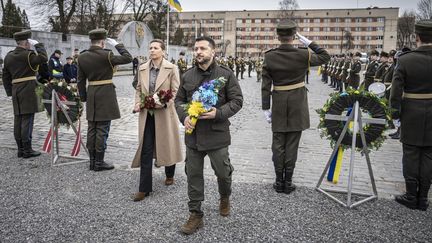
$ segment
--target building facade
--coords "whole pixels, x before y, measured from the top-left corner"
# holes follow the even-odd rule
[[[335,9],[301,10],[293,11],[293,18],[298,24],[298,32],[310,39],[317,42],[332,54],[360,51],[367,52],[373,49],[388,51],[396,48],[397,38],[397,22],[400,8],[368,8],[366,9]],[[276,32],[276,27],[281,18],[281,10],[263,10],[259,11],[226,11],[186,12],[176,13],[176,21],[170,30],[172,36],[177,28],[182,28],[188,46],[192,46],[196,36],[204,35],[212,37],[217,45],[217,54],[226,56],[257,57],[262,55],[264,51],[277,47],[279,43]],[[294,45],[301,45],[296,39]]]

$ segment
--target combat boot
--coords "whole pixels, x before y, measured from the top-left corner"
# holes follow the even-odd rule
[[[219,212],[220,210],[220,215],[224,217],[229,216],[230,212],[230,201],[228,196],[221,196],[220,201]]]
[[[276,180],[274,184],[273,183],[273,187],[277,193],[281,193],[284,192],[284,183],[283,172],[276,172]]]
[[[285,179],[284,190],[283,192],[287,194],[289,194],[295,190],[296,188],[295,184],[292,181],[293,171],[287,169],[285,172]]]
[[[192,234],[198,230],[198,229],[203,227],[204,226],[203,219],[203,215],[193,212],[194,213],[191,213],[188,220],[185,224],[181,226],[181,231],[185,234],[189,235]]]
[[[28,158],[40,156],[41,154],[41,153],[32,149],[31,141],[27,142],[23,142],[23,153],[22,157],[24,158]]]
[[[89,170],[90,168],[90,170],[94,170],[95,168],[95,156],[96,152],[93,150],[89,150],[90,164]]]
[[[18,150],[17,153],[17,157],[19,158],[23,157],[24,150],[23,147],[22,140],[16,140]]]
[[[411,209],[417,209],[418,205],[416,204],[418,203],[417,196],[417,184],[418,184],[416,180],[406,180],[406,192],[405,194],[396,196],[395,199],[396,202],[407,207]]]
[[[426,211],[429,205],[428,195],[430,187],[430,184],[426,185],[420,184],[419,188],[418,197],[418,207],[417,207],[419,210]]]
[[[95,157],[95,162],[94,171],[97,171],[110,170],[114,169],[114,166],[105,162],[104,161],[104,152],[96,152]]]

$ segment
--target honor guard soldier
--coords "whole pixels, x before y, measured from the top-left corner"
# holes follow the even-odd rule
[[[348,84],[351,88],[358,89],[360,81],[361,62],[360,60],[361,56],[362,56],[360,52],[355,52],[353,63],[350,69],[348,69],[349,74],[348,75]]]
[[[364,86],[365,90],[368,90],[369,86],[374,82],[374,78],[377,70],[379,66],[379,62],[378,61],[379,55],[378,51],[374,50],[370,52],[370,63],[367,65],[365,73]]]
[[[228,63],[228,66],[231,70],[232,71],[234,72],[234,68],[235,62],[233,58],[231,57],[233,56],[229,56],[227,63]]]
[[[96,29],[89,32],[89,37],[91,41],[91,47],[80,54],[78,58],[78,87],[80,96],[82,101],[86,102],[86,117],[88,121],[87,146],[90,156],[90,170],[99,171],[112,169],[115,167],[104,162],[104,156],[107,144],[106,144],[112,120],[120,118],[120,113],[116,96],[115,87],[112,80],[113,75],[116,65],[127,64],[132,62],[132,57],[123,45],[112,39],[107,37],[107,31],[104,29]],[[116,48],[120,55],[116,55],[110,50],[104,48],[106,43],[110,44]]]
[[[180,73],[180,77],[181,77],[183,73],[187,70],[187,63],[185,59],[184,58],[185,54],[184,52],[180,52],[178,62],[177,60],[177,65]]]
[[[248,75],[249,79],[251,77],[251,73],[253,69],[254,64],[253,60],[249,57],[248,62],[247,60],[248,71]]]
[[[374,82],[382,82],[385,73],[388,69],[389,68],[388,63],[388,59],[389,55],[388,53],[383,51],[380,55],[380,64],[377,70],[374,78]]]
[[[291,20],[284,20],[279,23],[277,27],[278,40],[282,43],[278,48],[269,50],[265,53],[262,76],[263,80],[262,85],[262,108],[266,117],[267,121],[272,123],[272,130],[273,134],[272,145],[273,160],[276,174],[276,181],[274,184],[274,188],[278,193],[283,192],[288,194],[295,190],[295,186],[292,182],[292,178],[296,162],[299,143],[302,131],[310,127],[309,112],[307,97],[307,90],[305,86],[305,75],[310,66],[318,66],[329,61],[330,57],[326,50],[322,48],[316,43],[309,40],[303,36],[297,33],[301,43],[310,48],[294,48],[293,43],[296,32],[297,26],[295,22]]]
[[[4,62],[3,75],[3,82],[7,96],[12,96],[12,100],[14,113],[14,135],[18,149],[18,157],[28,158],[32,157],[39,156],[40,152],[32,150],[32,136],[34,115],[38,110],[39,102],[35,90],[37,85],[36,78],[36,73],[40,65],[47,62],[47,54],[43,44],[31,39],[31,30],[25,30],[25,31],[14,33],[13,37],[16,41],[17,47],[6,55]],[[37,52],[30,50],[32,44]]]
[[[393,115],[393,119],[400,119],[401,127],[401,141],[403,145],[403,156],[402,160],[403,168],[403,175],[405,179],[406,189],[406,193],[395,198],[397,202],[411,209],[427,210],[428,206],[428,193],[430,188],[432,176],[432,84],[431,80],[432,74],[432,69],[429,67],[432,60],[432,20],[422,20],[415,24],[416,42],[418,48],[410,52],[406,52],[399,57],[398,62],[395,68],[390,97],[391,106],[395,111]]]
[[[258,59],[257,60],[255,64],[255,66],[257,77],[257,82],[260,82],[262,79],[262,68],[263,64],[262,60]]]

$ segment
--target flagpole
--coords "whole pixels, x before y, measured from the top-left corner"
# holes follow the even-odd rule
[[[170,5],[168,1],[167,3],[167,29],[166,46],[167,60],[169,60],[169,34],[170,36],[169,21]]]

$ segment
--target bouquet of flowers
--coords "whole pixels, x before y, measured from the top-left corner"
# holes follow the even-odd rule
[[[153,109],[155,109],[156,105],[158,105],[162,106],[166,104],[172,99],[174,95],[172,90],[162,90],[150,95],[146,95],[142,93],[141,94],[141,100],[140,105],[141,109],[147,109],[152,116],[154,112]]]
[[[192,101],[184,107],[191,120],[191,124],[195,125],[200,115],[211,110],[213,106],[217,104],[218,98],[218,94],[221,89],[227,80],[223,76],[218,78],[204,83],[198,88],[198,90],[193,93],[192,97]],[[191,134],[193,131],[193,129],[186,130],[186,134]]]

